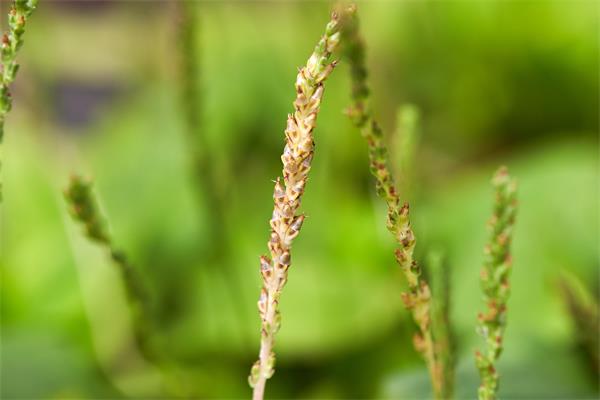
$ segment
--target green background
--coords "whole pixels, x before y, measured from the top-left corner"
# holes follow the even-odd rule
[[[258,255],[266,253],[273,181],[280,174],[286,114],[292,110],[296,69],[304,63],[327,23],[331,4],[324,2],[200,2],[187,4],[196,15],[195,46],[182,57],[194,57],[197,103],[191,106],[199,122],[190,133],[181,99],[183,80],[177,65],[182,55],[178,4],[166,2],[42,2],[29,22],[19,57],[22,67],[13,88],[14,106],[7,120],[3,155],[1,396],[5,398],[167,398],[186,394],[194,398],[249,398],[247,374],[258,353],[260,323],[256,307],[260,286]],[[411,202],[412,221],[417,239],[416,256],[421,263],[432,250],[441,251],[451,274],[451,317],[457,340],[457,398],[475,398],[478,378],[472,353],[481,343],[475,331],[477,312],[483,309],[478,276],[493,197],[489,180],[496,167],[505,163],[518,180],[520,205],[513,246],[514,264],[505,348],[499,365],[502,398],[598,398],[598,377],[576,344],[576,332],[557,283],[563,271],[575,277],[593,293],[598,294],[599,239],[598,90],[598,4],[593,1],[444,1],[362,2],[357,5],[367,49],[374,111],[386,132],[394,159],[401,153],[395,121],[399,107],[411,103],[419,109],[421,120],[410,185],[401,195]],[[267,398],[427,398],[431,396],[425,365],[410,343],[415,328],[399,297],[406,285],[393,257],[394,241],[385,229],[385,207],[374,193],[364,140],[342,112],[349,103],[348,67],[342,61],[328,81],[315,135],[316,153],[302,208],[308,217],[294,246],[289,279],[281,300],[282,328],[277,337],[277,372],[267,385]],[[91,177],[116,242],[142,274],[155,302],[156,340],[167,351],[170,365],[160,368],[141,358],[131,335],[131,319],[118,273],[103,250],[82,237],[81,230],[69,217],[62,194],[72,172]],[[193,170],[193,154],[200,144],[211,180],[200,182]],[[3,29],[8,2],[2,1]]]

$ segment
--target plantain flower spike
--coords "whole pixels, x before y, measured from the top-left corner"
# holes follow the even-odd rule
[[[274,206],[270,224],[271,231],[268,243],[269,256],[264,255],[260,257],[260,268],[263,284],[258,302],[258,307],[261,320],[261,339],[259,357],[251,370],[249,382],[253,390],[253,399],[258,400],[264,397],[266,381],[274,374],[275,360],[274,346],[275,336],[280,326],[280,314],[278,306],[282,290],[287,281],[289,268],[291,264],[291,248],[293,240],[297,237],[305,219],[305,215],[298,213],[311,166],[314,150],[313,132],[323,95],[325,81],[336,65],[337,61],[330,61],[331,55],[338,45],[340,38],[340,28],[341,12],[333,12],[324,34],[316,46],[306,65],[299,70],[295,84],[296,98],[293,104],[294,112],[288,116],[285,132],[286,143],[281,158],[283,165],[283,179],[277,177],[273,194]]]

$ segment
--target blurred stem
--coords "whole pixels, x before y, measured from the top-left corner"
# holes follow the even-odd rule
[[[577,341],[579,345],[583,350],[591,365],[597,377],[600,372],[600,313],[597,299],[593,295],[580,279],[571,274],[564,272],[558,281],[562,297],[568,309],[576,334]]]
[[[479,400],[492,400],[497,398],[499,377],[495,365],[503,350],[503,339],[507,315],[507,302],[510,292],[509,278],[512,262],[510,248],[517,208],[516,189],[516,181],[511,178],[506,167],[500,167],[494,176],[492,183],[495,189],[495,201],[493,214],[489,222],[490,236],[489,241],[484,250],[484,263],[481,272],[481,284],[488,312],[478,314],[478,331],[484,340],[484,350],[476,352],[476,364],[480,372],[481,384],[478,391]]]
[[[396,128],[393,138],[396,144],[394,147],[395,151],[395,175],[399,177],[399,190],[404,193],[409,197],[413,196],[415,176],[415,154],[420,137],[420,113],[418,107],[412,104],[402,104],[398,109],[396,119]]]
[[[451,327],[450,318],[451,293],[450,288],[450,271],[447,265],[443,262],[443,258],[440,252],[436,251],[432,251],[428,254],[427,263],[430,281],[432,285],[432,299],[431,320],[437,364],[437,367],[441,369],[438,373],[441,378],[440,393],[436,394],[436,398],[449,399],[453,397],[455,376],[454,371],[454,339]]]
[[[25,27],[28,19],[37,6],[38,0],[14,0],[8,14],[8,28],[7,32],[3,33],[0,40],[0,146],[3,141],[5,117],[12,107],[12,99],[9,88],[16,77],[19,67],[16,61],[17,54],[24,41],[23,38],[25,31]],[[3,188],[0,181],[0,201],[2,201]]]
[[[129,262],[124,253],[115,247],[106,227],[105,222],[99,211],[98,203],[92,192],[92,183],[78,176],[73,176],[68,187],[65,191],[65,198],[68,204],[71,216],[77,221],[83,224],[86,236],[92,241],[102,246],[110,255],[111,259],[120,272],[129,303],[133,312],[134,334],[139,347],[146,358],[153,360],[157,358],[151,342],[152,324],[150,298],[141,277],[137,271]]]
[[[73,176],[64,194],[72,217],[83,225],[86,236],[92,241],[103,247],[109,254],[112,261],[119,270],[132,313],[134,336],[137,344],[141,352],[146,359],[153,362],[167,374],[167,389],[170,393],[178,395],[183,394],[183,388],[175,366],[167,355],[157,347],[153,340],[156,329],[152,315],[151,299],[141,276],[138,271],[127,259],[126,254],[116,248],[106,226],[105,220],[99,210],[98,202],[93,193],[92,183],[78,176]]]
[[[431,298],[429,286],[422,276],[420,268],[414,260],[413,255],[416,240],[410,224],[408,203],[401,204],[390,166],[388,153],[381,128],[374,118],[370,105],[370,92],[367,82],[367,71],[365,57],[365,44],[359,34],[358,20],[354,12],[345,19],[342,30],[345,56],[349,62],[352,82],[352,104],[348,111],[348,115],[367,141],[369,156],[370,170],[376,181],[376,189],[379,196],[386,201],[388,208],[387,228],[397,240],[396,259],[408,282],[408,292],[402,293],[402,298],[407,309],[411,311],[414,320],[420,330],[414,337],[414,345],[426,361],[435,395],[439,398],[442,386],[440,373],[441,369],[437,363],[432,332],[430,324]]]
[[[183,112],[186,133],[188,137],[190,156],[196,186],[200,195],[205,197],[208,211],[207,216],[211,230],[211,243],[210,247],[215,252],[223,250],[225,234],[223,220],[224,214],[222,199],[224,197],[219,189],[221,185],[216,176],[214,169],[216,162],[212,158],[214,153],[210,151],[206,135],[202,133],[202,120],[203,106],[199,80],[200,72],[198,48],[199,19],[196,11],[197,3],[188,1],[175,2],[179,22],[178,27],[178,38],[179,48],[178,59],[180,102]]]
[[[205,214],[206,224],[209,228],[209,241],[206,247],[207,251],[205,258],[210,265],[220,263],[223,268],[218,268],[227,283],[234,306],[237,307],[238,319],[241,328],[249,325],[249,317],[243,302],[237,300],[243,297],[243,284],[237,272],[231,269],[234,264],[232,248],[227,230],[227,213],[225,209],[228,192],[226,179],[219,179],[216,172],[217,161],[214,152],[210,151],[207,135],[202,132],[203,103],[199,77],[201,73],[199,52],[200,44],[198,39],[200,31],[199,17],[197,11],[199,3],[192,1],[179,1],[174,4],[178,23],[177,40],[179,44],[178,63],[180,102],[183,112],[186,133],[188,138],[190,159],[192,166],[195,185],[200,206],[207,210]]]

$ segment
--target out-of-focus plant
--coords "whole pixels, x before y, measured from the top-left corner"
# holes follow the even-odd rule
[[[197,134],[201,124],[202,100],[199,85],[198,39],[198,17],[193,3],[187,2],[177,2],[175,10],[176,15],[178,51],[177,64],[181,105],[184,110],[184,117],[187,131],[194,145],[193,148],[194,162],[200,174],[204,173],[207,169],[203,164],[206,157],[203,153],[207,150],[203,140],[205,136]]]
[[[12,105],[12,101],[8,86],[15,80],[19,65],[16,61],[17,53],[24,41],[23,36],[25,32],[25,27],[28,19],[37,6],[38,0],[15,0],[8,14],[8,31],[3,33],[0,46],[1,50],[0,93],[0,140],[3,136],[5,115],[10,111]]]
[[[203,122],[204,106],[200,78],[201,74],[199,33],[200,29],[200,16],[197,10],[198,2],[182,1],[174,3],[177,26],[177,54],[174,58],[177,64],[179,96],[184,123],[184,127],[188,143],[187,147],[196,190],[196,197],[204,208],[209,211],[205,213],[203,222],[210,231],[209,241],[205,247],[204,259],[207,266],[219,262],[217,271],[225,276],[230,285],[226,286],[233,298],[244,289],[238,273],[232,271],[230,267],[236,264],[231,258],[234,252],[227,227],[227,215],[224,199],[230,194],[227,180],[218,178],[216,168],[215,152],[210,150],[209,143]],[[246,326],[250,323],[248,314],[244,305],[239,302],[234,302],[237,308],[238,319]]]
[[[509,278],[512,262],[510,248],[517,209],[516,181],[509,176],[507,168],[503,166],[495,174],[492,181],[495,191],[495,202],[493,214],[489,222],[490,234],[489,241],[485,248],[485,255],[483,267],[481,271],[481,285],[488,312],[478,314],[478,331],[484,340],[484,349],[476,352],[476,364],[479,370],[481,381],[478,394],[480,400],[491,400],[497,398],[499,376],[495,364],[503,349],[503,337],[506,325],[507,309],[507,302],[510,292]]]
[[[199,193],[206,197],[207,207],[211,212],[206,215],[214,240],[210,247],[217,253],[226,236],[221,219],[223,215],[223,207],[219,192],[220,184],[217,180],[214,172],[212,156],[208,146],[206,135],[203,131],[202,116],[204,111],[199,79],[200,73],[198,33],[199,29],[199,17],[196,11],[197,3],[184,1],[175,3],[175,8],[177,19],[177,35],[178,51],[176,55],[180,103],[183,114],[184,126],[187,136],[189,153],[194,175],[194,181]]]
[[[340,13],[333,12],[324,34],[316,46],[306,65],[299,70],[295,84],[297,96],[294,102],[294,113],[289,115],[285,132],[286,144],[281,158],[283,165],[283,182],[279,177],[276,181],[274,192],[274,210],[270,221],[271,235],[268,244],[270,256],[260,256],[260,269],[263,280],[263,285],[258,303],[259,313],[262,321],[259,360],[253,365],[249,378],[250,384],[253,388],[253,399],[263,399],[266,381],[274,374],[275,354],[273,350],[275,335],[280,327],[280,315],[278,305],[282,290],[287,281],[288,270],[291,264],[291,247],[293,239],[297,237],[305,218],[304,214],[298,214],[314,152],[314,144],[313,131],[316,125],[316,120],[324,90],[324,82],[337,64],[329,59],[340,41]]]
[[[134,335],[137,344],[144,357],[158,367],[164,374],[167,393],[177,396],[186,395],[186,390],[182,384],[179,368],[165,350],[159,346],[156,340],[157,327],[153,315],[152,300],[142,277],[137,270],[128,260],[124,252],[116,247],[107,227],[106,222],[100,211],[99,203],[94,195],[92,182],[74,174],[64,193],[65,198],[69,206],[69,211],[72,217],[83,225],[85,235],[92,241],[103,247],[108,253],[114,265],[118,268],[131,309]]]
[[[106,226],[105,221],[100,212],[98,202],[93,193],[91,182],[79,176],[72,176],[69,185],[64,193],[72,217],[83,225],[85,234],[90,240],[102,246],[109,254],[111,259],[120,272],[126,293],[132,309],[135,335],[136,340],[143,354],[149,359],[156,359],[156,353],[151,341],[152,329],[150,299],[141,277],[122,251],[116,248]]]
[[[412,194],[413,188],[415,169],[415,155],[420,139],[419,125],[420,121],[420,112],[418,107],[412,104],[403,104],[398,109],[396,117],[396,127],[393,138],[395,144],[393,147],[395,151],[391,158],[395,160],[395,175],[399,177],[398,185],[401,191],[410,195]]]
[[[11,84],[15,79],[20,65],[16,62],[17,53],[24,41],[23,37],[28,19],[37,6],[38,0],[15,0],[10,9],[8,15],[8,31],[2,34],[0,46],[0,145],[3,140],[5,119],[12,106],[12,100],[9,88]],[[0,185],[0,200],[2,195],[2,188]]]
[[[454,339],[450,317],[451,302],[450,271],[441,253],[435,250],[428,253],[426,264],[432,291],[431,317],[431,321],[435,350],[436,360],[440,369],[440,390],[439,397],[443,399],[448,399],[453,397],[455,376]]]
[[[429,287],[413,257],[413,253],[416,240],[410,224],[408,203],[401,204],[390,166],[387,148],[382,130],[374,118],[370,105],[370,91],[366,81],[368,75],[365,60],[365,46],[359,34],[358,20],[355,13],[345,18],[343,31],[344,53],[350,64],[352,84],[352,104],[348,111],[350,117],[367,141],[369,154],[370,170],[376,181],[377,194],[386,201],[388,207],[387,228],[394,236],[398,244],[396,251],[396,259],[407,280],[409,290],[402,294],[403,301],[419,328],[419,332],[414,337],[415,348],[421,353],[426,361],[436,399],[442,396],[442,368],[436,357],[431,325],[431,295]]]
[[[600,314],[597,300],[594,296],[579,279],[570,274],[564,273],[559,280],[559,286],[564,301],[568,309],[575,331],[575,336],[578,344],[585,353],[597,377],[600,370]]]

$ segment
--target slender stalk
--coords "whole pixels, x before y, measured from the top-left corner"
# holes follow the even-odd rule
[[[499,377],[495,365],[503,349],[503,337],[506,324],[506,306],[510,291],[509,278],[512,262],[510,247],[517,208],[516,191],[516,182],[509,175],[506,167],[501,167],[496,173],[492,181],[495,191],[495,204],[492,217],[489,222],[490,234],[489,241],[485,248],[485,255],[483,267],[481,271],[481,284],[488,312],[478,314],[478,331],[484,340],[484,350],[476,352],[476,364],[479,370],[481,381],[478,394],[480,400],[492,400],[497,398],[497,394]]]
[[[370,91],[366,81],[368,75],[365,62],[365,46],[359,34],[359,29],[357,17],[352,13],[344,23],[343,36],[346,57],[350,63],[352,83],[352,106],[348,109],[348,114],[367,141],[369,154],[370,170],[376,181],[377,194],[386,201],[388,207],[387,228],[397,240],[396,259],[408,282],[408,291],[402,294],[403,303],[411,312],[414,320],[420,329],[414,337],[415,348],[421,353],[426,362],[436,398],[441,397],[441,368],[436,360],[433,338],[430,325],[430,288],[421,275],[421,270],[412,257],[416,240],[410,224],[408,203],[401,204],[392,173],[382,130],[373,117],[369,102]]]
[[[449,399],[453,397],[455,376],[454,371],[454,336],[451,328],[450,317],[451,294],[450,287],[450,270],[444,262],[442,255],[439,252],[433,251],[428,254],[427,261],[427,267],[432,288],[432,299],[431,320],[435,351],[436,356],[436,360],[440,368],[441,382],[439,397],[443,399]]]
[[[199,30],[199,16],[197,12],[198,2],[183,1],[174,4],[178,21],[177,32],[178,52],[176,56],[177,62],[180,104],[182,110],[186,133],[188,137],[188,146],[196,187],[205,199],[211,212],[205,216],[210,219],[208,224],[211,228],[212,242],[209,247],[215,252],[219,253],[226,234],[224,231],[222,217],[224,218],[222,185],[215,175],[213,167],[216,163],[211,154],[206,136],[202,130],[202,117],[204,109],[203,105],[199,79],[200,75],[198,34]]]
[[[298,213],[311,165],[314,149],[313,131],[316,125],[316,120],[324,90],[324,82],[336,65],[336,61],[329,61],[331,54],[338,45],[340,34],[340,15],[334,12],[323,36],[315,48],[306,65],[299,70],[295,84],[297,96],[294,102],[294,113],[289,115],[285,132],[286,143],[282,157],[283,169],[283,181],[279,178],[275,181],[274,196],[274,210],[270,221],[271,235],[268,244],[271,257],[261,256],[260,261],[263,286],[258,303],[259,312],[262,322],[260,351],[258,361],[253,365],[248,381],[253,388],[253,400],[263,399],[266,382],[274,373],[275,355],[273,350],[275,336],[280,326],[280,316],[278,305],[282,290],[287,281],[287,276],[291,261],[291,247],[293,239],[298,236],[305,216]]]
[[[134,317],[134,323],[135,337],[140,349],[147,358],[155,359],[156,355],[150,344],[151,328],[151,314],[148,294],[137,271],[129,262],[124,253],[115,247],[106,227],[105,222],[99,211],[98,203],[92,191],[92,183],[78,176],[73,176],[68,187],[64,192],[65,198],[70,207],[69,211],[74,219],[83,224],[85,233],[88,238],[105,248],[110,255],[111,259],[120,271],[128,299],[130,303]]]
[[[179,397],[187,395],[178,367],[167,351],[154,340],[157,327],[154,319],[151,298],[141,276],[138,271],[128,260],[124,252],[116,248],[106,226],[105,220],[99,210],[98,202],[93,193],[92,183],[78,176],[72,176],[70,183],[64,194],[73,218],[83,224],[86,236],[92,241],[100,245],[108,252],[113,263],[119,270],[132,313],[134,338],[143,356],[161,370],[164,375],[165,390],[171,395]]]
[[[244,304],[238,300],[243,297],[244,285],[239,272],[234,270],[235,262],[232,256],[235,252],[228,233],[228,215],[225,209],[226,200],[230,197],[231,188],[226,179],[218,179],[216,168],[217,162],[214,151],[211,151],[203,123],[204,105],[201,88],[200,42],[199,37],[201,25],[199,9],[200,3],[191,1],[181,1],[173,4],[177,25],[176,37],[178,45],[175,59],[177,64],[179,97],[187,138],[190,162],[193,175],[196,198],[200,207],[208,211],[203,216],[203,224],[209,228],[210,234],[203,253],[206,265],[215,268],[218,275],[226,284],[227,291],[235,307],[236,317],[240,331],[250,324],[250,317]]]
[[[188,148],[194,176],[194,180],[200,196],[207,204],[207,208],[212,211],[206,214],[211,231],[211,242],[208,247],[217,256],[229,253],[225,245],[227,237],[224,221],[226,214],[224,210],[223,201],[227,196],[223,187],[223,182],[217,178],[214,167],[216,163],[213,154],[210,150],[206,134],[202,130],[202,118],[204,110],[200,85],[200,79],[199,45],[198,34],[200,30],[199,17],[197,10],[199,3],[190,1],[181,1],[174,4],[177,20],[177,32],[178,52],[175,58],[177,62],[180,104],[182,110],[186,133],[188,137]]]
[[[12,104],[12,100],[9,89],[10,86],[15,79],[20,65],[16,61],[17,53],[24,41],[23,38],[27,21],[30,16],[37,6],[38,0],[14,0],[8,14],[8,30],[1,36],[0,51],[0,144],[2,143],[4,134],[4,124],[7,113],[11,110]],[[2,198],[2,187],[0,182],[0,202]]]

